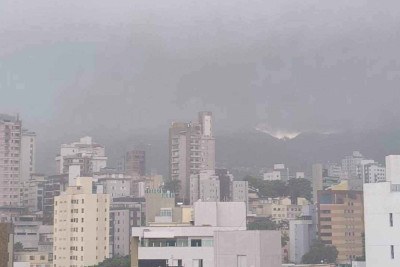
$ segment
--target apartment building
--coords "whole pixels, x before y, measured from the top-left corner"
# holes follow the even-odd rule
[[[54,175],[46,177],[44,185],[43,200],[43,217],[44,223],[49,224],[53,224],[54,220],[53,216],[54,214],[54,201],[55,197],[60,195],[61,193],[65,191],[68,186],[68,174],[63,174],[61,175]]]
[[[215,138],[213,137],[212,114],[211,112],[200,112],[198,122],[191,122],[187,123],[179,122],[174,122],[169,129],[169,146],[170,168],[170,178],[173,180],[179,180],[181,183],[181,192],[179,192],[179,196],[187,202],[189,202],[190,194],[190,176],[194,174],[198,174],[203,170],[215,170]]]
[[[21,147],[22,123],[18,116],[12,116],[4,114],[0,114],[0,206],[20,206],[21,204],[20,194],[21,184]]]
[[[117,256],[125,256],[129,255],[130,251],[130,241],[131,231],[132,227],[136,227],[143,226],[145,222],[144,220],[145,212],[145,198],[121,197],[119,198],[114,198],[111,204],[110,209],[110,257]]]
[[[36,172],[36,133],[34,132],[29,131],[25,129],[22,129],[21,136],[21,181],[24,182],[29,180],[32,174]]]
[[[335,246],[339,252],[338,259],[338,263],[349,263],[359,257],[363,256],[364,215],[363,200],[363,191],[343,190],[326,190],[324,191],[318,191],[318,237],[326,244]]]
[[[44,191],[45,183],[45,179],[44,175],[35,174],[31,174],[31,176],[28,180],[23,182],[22,195],[22,202],[23,206],[27,208],[31,212],[36,212],[43,211]]]
[[[95,265],[103,261],[109,257],[109,229],[110,197],[106,194],[93,194],[93,182],[91,177],[78,177],[76,180],[76,186],[71,186],[59,196],[55,197],[54,204],[54,267],[81,267]]]
[[[192,174],[190,178],[190,204],[192,204],[199,200],[204,201],[215,202],[220,201],[220,181],[218,176],[216,175],[214,170],[204,170],[197,174]]]
[[[146,173],[146,152],[143,150],[130,150],[132,151],[128,151],[125,155],[124,164],[124,168],[125,174],[135,177],[136,176],[144,176]]]
[[[384,182],[386,179],[386,167],[378,163],[373,160],[363,160],[357,167],[357,172],[359,179],[360,179],[365,183],[373,183]]]
[[[250,200],[249,207],[249,212],[254,215],[260,217],[268,217],[276,221],[294,220],[301,216],[303,206],[310,204],[306,199],[302,198],[297,198],[297,204],[292,204],[291,198],[268,198],[264,199],[258,198]]]
[[[93,141],[92,137],[87,136],[82,138],[77,142],[74,142],[70,144],[62,144],[60,150],[60,154],[55,157],[58,174],[69,174],[69,182],[71,186],[74,186],[75,181],[76,177],[85,176],[91,176],[95,173],[100,172],[100,170],[106,167],[107,163],[107,158],[105,155],[105,147],[101,145],[94,142]]]
[[[197,202],[194,208],[195,217],[193,225],[166,227],[148,227],[132,228],[133,241],[137,243],[132,252],[133,258],[137,258],[140,266],[190,266],[199,267],[203,266],[214,267],[223,267],[227,266],[238,267],[252,266],[257,267],[281,267],[280,233],[275,231],[246,231],[246,210],[244,202]]]
[[[395,267],[400,266],[400,178],[400,155],[391,155],[386,157],[386,182],[365,184],[364,186],[365,232],[366,262],[366,267],[378,267],[382,266],[389,267]]]

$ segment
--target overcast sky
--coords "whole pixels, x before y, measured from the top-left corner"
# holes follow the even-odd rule
[[[351,128],[373,128],[400,115],[400,1],[396,0],[274,0],[232,0],[226,1],[204,0],[128,0],[65,0],[0,0],[0,112],[20,113],[26,125],[35,130],[43,137],[66,134],[101,133],[118,137],[140,131],[163,129],[173,120],[195,118],[198,110],[208,109],[215,113],[218,131],[255,128],[258,124],[271,131],[340,131]]]

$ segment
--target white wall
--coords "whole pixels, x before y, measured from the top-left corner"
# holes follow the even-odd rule
[[[215,232],[214,236],[215,262],[215,267],[241,267],[238,257],[241,256],[243,260],[242,261],[246,267],[281,267],[281,235],[279,231],[223,231],[219,232]]]
[[[386,181],[390,181],[394,184],[400,184],[400,155],[390,155],[386,157]]]
[[[194,204],[195,224],[197,226],[210,225],[208,226],[231,227],[237,227],[241,229],[246,229],[246,206],[245,202],[203,202],[199,201]]]
[[[193,259],[203,259],[203,267],[214,267],[214,247],[159,247],[155,248],[151,247],[139,247],[139,260],[148,259],[182,259],[182,265],[185,266],[191,267]]]
[[[367,184],[364,187],[364,202],[365,224],[365,229],[366,257],[367,267],[399,267],[400,265],[400,192],[391,192],[391,185],[388,181],[383,183]],[[394,245],[395,258],[391,260],[391,245]],[[393,227],[390,227],[389,213],[393,213]]]

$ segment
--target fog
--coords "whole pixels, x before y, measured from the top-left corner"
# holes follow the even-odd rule
[[[292,135],[306,131],[331,132],[392,126],[398,123],[400,92],[398,85],[400,80],[400,1],[388,0],[384,1],[358,0],[347,1],[287,0],[272,1],[252,0],[210,1],[176,0],[164,1],[112,0],[62,1],[38,0],[34,1],[12,0],[0,0],[0,113],[20,113],[26,126],[38,132],[43,152],[49,159],[58,151],[48,151],[80,135],[89,134],[104,140],[108,139],[123,140],[136,133],[166,134],[168,125],[174,120],[188,120],[195,118],[197,110],[212,110],[216,118],[216,129],[218,133],[258,129],[272,133],[287,133]]]

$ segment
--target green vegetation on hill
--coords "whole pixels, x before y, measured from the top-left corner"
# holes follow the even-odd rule
[[[291,179],[286,183],[282,181],[276,180],[278,181],[265,181],[261,179],[255,177],[249,176],[245,176],[244,180],[248,181],[250,186],[258,190],[258,194],[262,197],[269,197],[273,198],[280,197],[291,197],[292,200],[295,200],[300,197],[305,198],[310,201],[312,197],[312,190],[311,183],[309,180],[301,178],[297,179]]]

